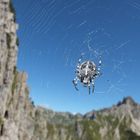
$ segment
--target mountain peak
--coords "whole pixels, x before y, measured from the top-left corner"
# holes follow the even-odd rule
[[[124,97],[122,101],[118,102],[117,106],[124,105],[122,104],[130,105],[134,106],[137,105],[137,104],[132,97],[128,96],[129,97]]]

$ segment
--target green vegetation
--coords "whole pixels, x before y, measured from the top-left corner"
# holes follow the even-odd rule
[[[120,140],[140,140],[140,136],[138,136],[131,130],[129,130],[130,126],[132,122],[131,118],[128,116],[127,116],[120,120],[119,119],[118,117],[114,117],[113,115],[104,115],[98,114],[96,115],[96,119],[94,120],[85,119],[79,120],[74,119],[75,121],[75,123],[69,123],[69,120],[65,120],[60,114],[56,114],[58,115],[55,118],[55,122],[53,121],[47,122],[47,127],[48,133],[47,138],[49,139],[53,139],[55,135],[56,136],[61,137],[61,130],[64,129],[66,133],[66,140],[70,139],[75,140],[79,140],[81,139],[78,134],[80,130],[82,134],[82,139],[93,140],[101,140],[102,138],[101,139],[100,129],[106,127],[107,133],[106,131],[106,136],[104,136],[104,140],[113,140],[115,135],[114,136],[116,128],[118,128],[120,133]],[[40,137],[43,130],[42,130],[40,125],[38,124],[36,127],[37,134],[38,132]],[[80,127],[80,129],[78,129],[77,125],[81,126]],[[53,117],[52,120],[54,120]],[[57,122],[58,120],[59,122],[59,123]],[[62,121],[59,121],[60,120]],[[38,130],[39,129],[41,130]]]
[[[19,46],[19,38],[17,36],[16,41],[16,45]]]
[[[121,140],[136,140],[134,139],[128,139],[132,137],[132,134],[134,137],[133,133],[128,133],[131,132],[127,130],[131,127],[130,126],[132,121],[130,117],[124,117],[119,126],[119,128]],[[129,135],[128,136],[128,134],[129,134]]]
[[[29,90],[26,86],[25,91],[25,92],[28,96],[29,94]]]
[[[11,37],[10,33],[7,33],[6,36],[8,49],[10,49],[11,45],[10,45],[12,40]],[[16,45],[19,46],[19,38],[17,36],[16,41]]]
[[[8,107],[12,104],[13,100],[13,97],[11,97],[9,103],[8,102]]]
[[[13,74],[16,74],[17,70],[17,67],[15,66],[14,65]]]
[[[68,140],[70,138],[73,140],[80,140],[78,137],[76,129],[75,131],[75,126],[73,125],[60,124],[56,124],[54,125],[50,123],[48,123],[47,126],[48,134],[47,138],[49,138],[53,139],[53,136],[56,135],[56,132],[60,138],[61,134],[61,129],[64,129],[67,133],[66,132],[67,136],[66,134],[66,140]]]
[[[7,33],[6,36],[8,49],[10,49],[11,45],[10,45],[12,40],[11,37],[10,33]],[[19,46],[19,38],[17,36],[16,41],[16,45]]]
[[[35,107],[34,101],[31,101],[32,106]]]
[[[138,136],[133,132],[131,130],[127,130],[126,132],[127,140],[140,140],[140,136]]]
[[[54,118],[50,118],[54,123],[59,124],[65,124],[69,125],[73,124],[74,126],[75,120],[76,119],[72,118],[68,117],[68,118],[60,114],[56,114],[56,115],[52,117]]]
[[[107,128],[108,126],[108,132],[106,138],[107,139],[113,139],[115,132],[116,127],[117,128],[119,123],[119,119],[114,117],[111,115],[106,115],[108,116],[104,116],[103,119],[108,123]]]
[[[12,94],[13,96],[16,86],[17,82],[17,78],[18,72],[16,70],[15,73],[12,85]]]
[[[11,11],[14,15],[14,22],[16,22],[16,12],[14,7],[12,3],[12,0],[10,0],[9,6],[10,10],[10,13]]]
[[[29,99],[32,106],[35,107],[35,104],[31,97]],[[25,93],[26,93],[30,94],[27,92],[30,92],[26,89],[25,88]]]
[[[10,13],[11,11],[14,15],[14,22],[16,22],[16,11],[12,3],[12,0],[10,0],[9,6],[10,10]],[[19,38],[17,36],[16,41],[16,45],[19,46]],[[11,40],[10,39],[10,38],[7,39],[10,41],[8,41],[10,45]],[[8,46],[10,46],[9,44]]]
[[[52,138],[52,137],[54,134],[54,129],[53,125],[48,123],[47,126],[48,134],[47,138]]]
[[[1,116],[0,117],[0,127],[4,122]]]
[[[11,36],[8,32],[6,35],[7,42],[7,46],[9,50],[10,48],[11,40]]]
[[[100,124],[99,124],[96,122],[92,120],[85,120],[87,119],[81,121],[81,125],[82,125],[84,129],[84,133],[87,140],[91,140],[95,139],[96,140],[100,140],[101,138],[100,134],[99,133]]]
[[[110,123],[108,124],[113,128],[111,129],[115,129],[118,125],[119,123],[119,119],[114,117],[110,115],[109,115],[105,117],[106,121]]]
[[[38,137],[43,139],[43,133],[44,129],[42,127],[39,123],[36,123],[35,126],[34,132]]]

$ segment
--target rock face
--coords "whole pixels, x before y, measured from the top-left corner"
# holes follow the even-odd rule
[[[84,115],[79,114],[73,115],[70,113],[55,112],[51,110],[40,107],[35,107],[33,102],[29,97],[29,90],[26,84],[27,74],[23,72],[18,72],[16,68],[16,64],[18,48],[18,41],[16,31],[18,27],[15,21],[15,12],[10,0],[0,0],[0,140],[140,140],[140,105],[134,102],[131,97],[124,98],[122,102],[120,102],[112,107],[107,109],[103,109],[98,111],[93,111],[89,112]]]

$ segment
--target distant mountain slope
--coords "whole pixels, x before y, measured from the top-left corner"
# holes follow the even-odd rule
[[[60,113],[49,110],[39,107],[37,110],[36,114],[42,121],[46,119],[47,124],[48,139],[61,139],[68,140],[66,139],[75,140],[140,140],[140,105],[134,102],[132,98],[128,97],[123,99],[123,101],[118,103],[118,104],[113,106],[113,107],[97,111],[92,112],[92,111],[82,116],[81,114],[73,115],[69,113]],[[38,123],[38,119],[37,118],[38,127],[37,132],[38,132],[41,126],[40,121]]]
[[[18,48],[18,44],[19,44],[16,33],[17,27],[14,9],[10,0],[1,0],[0,3],[0,140],[140,140],[140,105],[136,103],[131,97],[127,97],[117,104],[110,108],[104,109],[97,111],[93,111],[89,112],[84,115],[79,114],[73,115],[70,113],[55,112],[51,110],[40,107],[35,107],[33,101],[29,97],[29,90],[27,84],[26,85],[27,74],[23,72],[18,72],[16,68],[16,64]]]

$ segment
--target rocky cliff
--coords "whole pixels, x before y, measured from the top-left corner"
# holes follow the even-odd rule
[[[17,55],[18,49],[18,39],[16,33],[18,26],[16,23],[15,11],[10,0],[0,0],[0,140],[140,140],[140,105],[134,102],[131,97],[124,98],[123,101],[113,106],[113,107],[97,111],[92,111],[84,115],[79,114],[73,115],[70,113],[55,112],[51,110],[40,107],[35,107],[34,104],[29,97],[29,90],[26,84],[27,74],[23,72],[18,72],[16,68]]]

